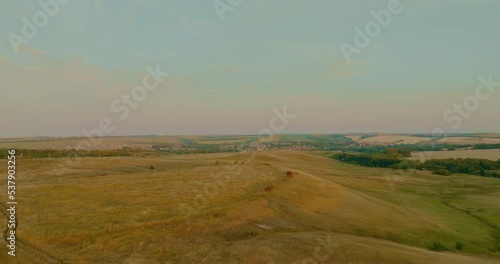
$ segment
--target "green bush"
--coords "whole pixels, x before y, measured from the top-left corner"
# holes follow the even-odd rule
[[[439,242],[433,242],[433,243],[429,248],[430,250],[437,251],[443,251],[447,250],[447,248],[443,243]]]

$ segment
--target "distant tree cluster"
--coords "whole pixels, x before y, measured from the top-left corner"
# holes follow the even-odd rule
[[[375,167],[399,169],[410,169],[427,170],[439,175],[449,175],[453,173],[460,173],[491,177],[500,178],[500,158],[498,161],[494,161],[483,159],[474,159],[470,158],[464,159],[459,158],[457,159],[452,158],[448,159],[433,159],[422,162],[414,160],[401,159],[401,154],[391,150],[389,154],[374,154],[342,153],[334,154],[331,158],[344,162],[369,167]]]
[[[470,158],[464,159],[460,158],[456,159],[451,158],[449,159],[434,159],[428,160],[424,162],[417,166],[417,169],[424,169],[432,171],[441,174],[446,175],[448,171],[448,173],[457,173],[470,174],[482,176],[499,177],[500,173],[494,170],[500,170],[500,158],[498,161],[494,161],[483,159],[474,159]]]
[[[473,148],[475,145],[465,144],[458,145],[452,144],[438,144],[422,143],[420,144],[393,144],[386,146],[365,146],[357,144],[352,145],[348,146],[339,146],[336,150],[351,152],[370,153],[389,154],[387,150],[394,149],[402,150],[405,151],[399,154],[407,153],[406,155],[407,157],[408,153],[419,151],[443,151],[460,149]]]
[[[399,158],[392,156],[384,154],[356,154],[341,153],[333,155],[333,158],[340,161],[357,165],[369,167],[377,167],[388,168],[401,162]]]
[[[500,149],[500,144],[477,144],[479,145],[474,145],[473,149]]]

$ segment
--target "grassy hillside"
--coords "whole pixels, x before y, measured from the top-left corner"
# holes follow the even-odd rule
[[[20,160],[18,166],[19,238],[20,246],[17,258],[7,258],[6,250],[0,251],[0,263],[55,263],[500,263],[500,180],[466,175],[444,177],[422,172],[402,173],[388,169],[367,168],[338,162],[318,154],[302,152],[271,151],[254,153],[176,155],[161,157],[82,158],[70,164],[64,159],[46,159]],[[53,170],[60,166],[68,168],[60,176]],[[1,218],[0,225],[5,226],[5,217]],[[458,251],[457,244],[464,245]],[[3,240],[0,247],[6,248]]]

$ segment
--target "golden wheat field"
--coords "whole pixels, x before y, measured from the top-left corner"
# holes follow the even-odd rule
[[[483,137],[477,136],[479,137],[449,137],[443,138],[437,141],[437,143],[456,144],[500,144],[500,138],[487,137]]]
[[[418,137],[407,135],[375,135],[377,136],[370,137],[363,139],[359,139],[356,141],[363,143],[369,143],[374,144],[372,143],[385,144],[414,144],[422,142],[430,141],[433,139],[429,137]]]
[[[471,149],[467,150],[463,150],[443,151],[434,151],[412,152],[412,159],[418,160],[427,159],[437,159],[458,158],[468,158],[487,159],[491,160],[496,161],[500,159],[500,149],[486,149],[482,150]]]

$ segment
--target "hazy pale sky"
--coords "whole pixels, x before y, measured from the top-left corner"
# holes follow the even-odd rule
[[[456,130],[451,127],[457,123],[443,120],[443,114],[455,104],[462,104],[468,96],[474,96],[479,76],[492,76],[494,81],[500,82],[500,0],[400,0],[401,13],[392,14],[390,23],[371,39],[371,43],[352,56],[352,63],[347,62],[339,45],[344,42],[354,46],[355,26],[364,30],[366,24],[375,20],[370,11],[387,10],[389,0],[322,0],[310,1],[288,0],[242,0],[239,5],[229,6],[237,0],[220,0],[219,7],[230,7],[221,20],[212,1],[159,0],[125,1],[73,0],[55,10],[45,26],[36,27],[38,32],[14,51],[11,41],[12,33],[23,37],[24,17],[31,21],[36,14],[44,11],[37,1],[3,1],[0,13],[0,136],[45,136],[82,135],[82,130],[98,129],[100,120],[109,118],[115,127],[114,135],[139,134],[254,134],[266,127],[274,116],[273,109],[287,108],[287,112],[296,116],[281,133],[404,132],[430,132],[437,127],[449,132],[500,132],[500,90],[480,102],[476,110],[468,112]],[[170,73],[156,90],[149,91],[145,99],[122,120],[111,108],[112,103],[142,83],[147,66]]]

